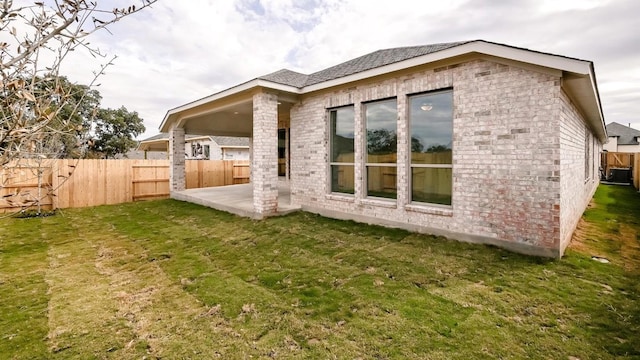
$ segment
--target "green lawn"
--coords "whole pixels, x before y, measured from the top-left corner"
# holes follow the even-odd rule
[[[336,358],[341,359],[640,359],[640,196],[631,187],[600,187],[571,248],[560,261],[522,256],[492,247],[467,244],[408,232],[327,219],[304,212],[258,222],[190,204],[168,200],[72,210],[47,218],[0,220],[0,358],[15,359],[71,358],[154,359]],[[610,264],[591,260],[592,254],[610,259]]]

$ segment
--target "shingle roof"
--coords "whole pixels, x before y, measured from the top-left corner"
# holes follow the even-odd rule
[[[245,137],[214,136],[208,136],[220,146],[225,147],[249,146],[249,139]],[[161,133],[148,138],[141,141],[142,142],[147,142],[159,140],[169,140],[169,133]],[[188,134],[184,136],[186,140],[204,137],[201,135],[194,135]]]
[[[300,88],[336,79],[391,64],[458,46],[468,43],[473,41],[456,42],[435,44],[421,46],[403,47],[379,50],[342,63],[314,73],[307,75],[284,69],[257,78],[282,84]]]
[[[245,137],[240,137],[218,136],[211,136],[212,139],[220,146],[224,147],[245,146],[249,147],[249,138]]]
[[[614,122],[606,125],[606,129],[609,137],[618,137],[617,145],[638,145],[637,137],[640,137],[640,131],[624,125]]]
[[[309,76],[304,74],[299,73],[286,69],[281,69],[281,70],[259,77],[258,79],[266,80],[281,84],[292,86],[300,88],[304,87],[307,80]]]
[[[166,133],[160,133],[155,135],[141,141],[141,142],[145,142],[158,140],[167,139],[169,138],[169,135]]]
[[[410,59],[468,43],[468,40],[463,42],[457,42],[408,47],[403,47],[379,50],[317,72],[310,75],[304,86],[307,86],[347,76],[368,70]]]

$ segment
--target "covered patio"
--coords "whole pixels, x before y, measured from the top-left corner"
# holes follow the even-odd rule
[[[189,202],[232,213],[240,216],[258,219],[262,218],[262,215],[254,211],[253,200],[253,186],[250,184],[239,184],[219,187],[198,188],[172,192],[171,197],[177,200]],[[284,215],[301,209],[302,207],[290,204],[290,189],[287,181],[278,181],[278,197],[277,212],[270,215]]]
[[[257,79],[249,82],[168,111],[160,128],[161,132],[169,132],[170,184],[170,194],[174,199],[196,203],[243,216],[259,219],[269,216],[286,214],[301,208],[291,204],[289,181],[290,167],[289,156],[290,152],[289,145],[290,112],[292,107],[298,100],[298,88]],[[250,157],[250,184],[225,186],[216,188],[185,189],[185,134],[223,136],[249,137]]]

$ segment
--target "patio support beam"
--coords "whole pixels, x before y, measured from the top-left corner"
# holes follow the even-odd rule
[[[178,127],[173,127],[169,133],[169,149],[170,171],[170,191],[181,191],[185,190],[186,186],[185,153],[185,132],[184,128]]]
[[[277,152],[278,142],[278,100],[276,94],[264,93],[253,94],[253,125],[251,171],[251,179],[253,190],[253,205],[256,218],[263,218],[277,212],[278,194],[278,156]]]

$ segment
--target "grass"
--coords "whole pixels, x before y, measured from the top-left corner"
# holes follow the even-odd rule
[[[0,358],[17,359],[141,359],[233,358],[460,359],[529,358],[552,359],[640,359],[640,248],[640,196],[630,188],[600,186],[567,254],[559,261],[522,256],[491,247],[460,243],[405,231],[333,220],[305,213],[255,222],[187,203],[167,200],[72,210],[48,218],[0,219]],[[593,255],[611,260],[606,264],[592,260]]]

